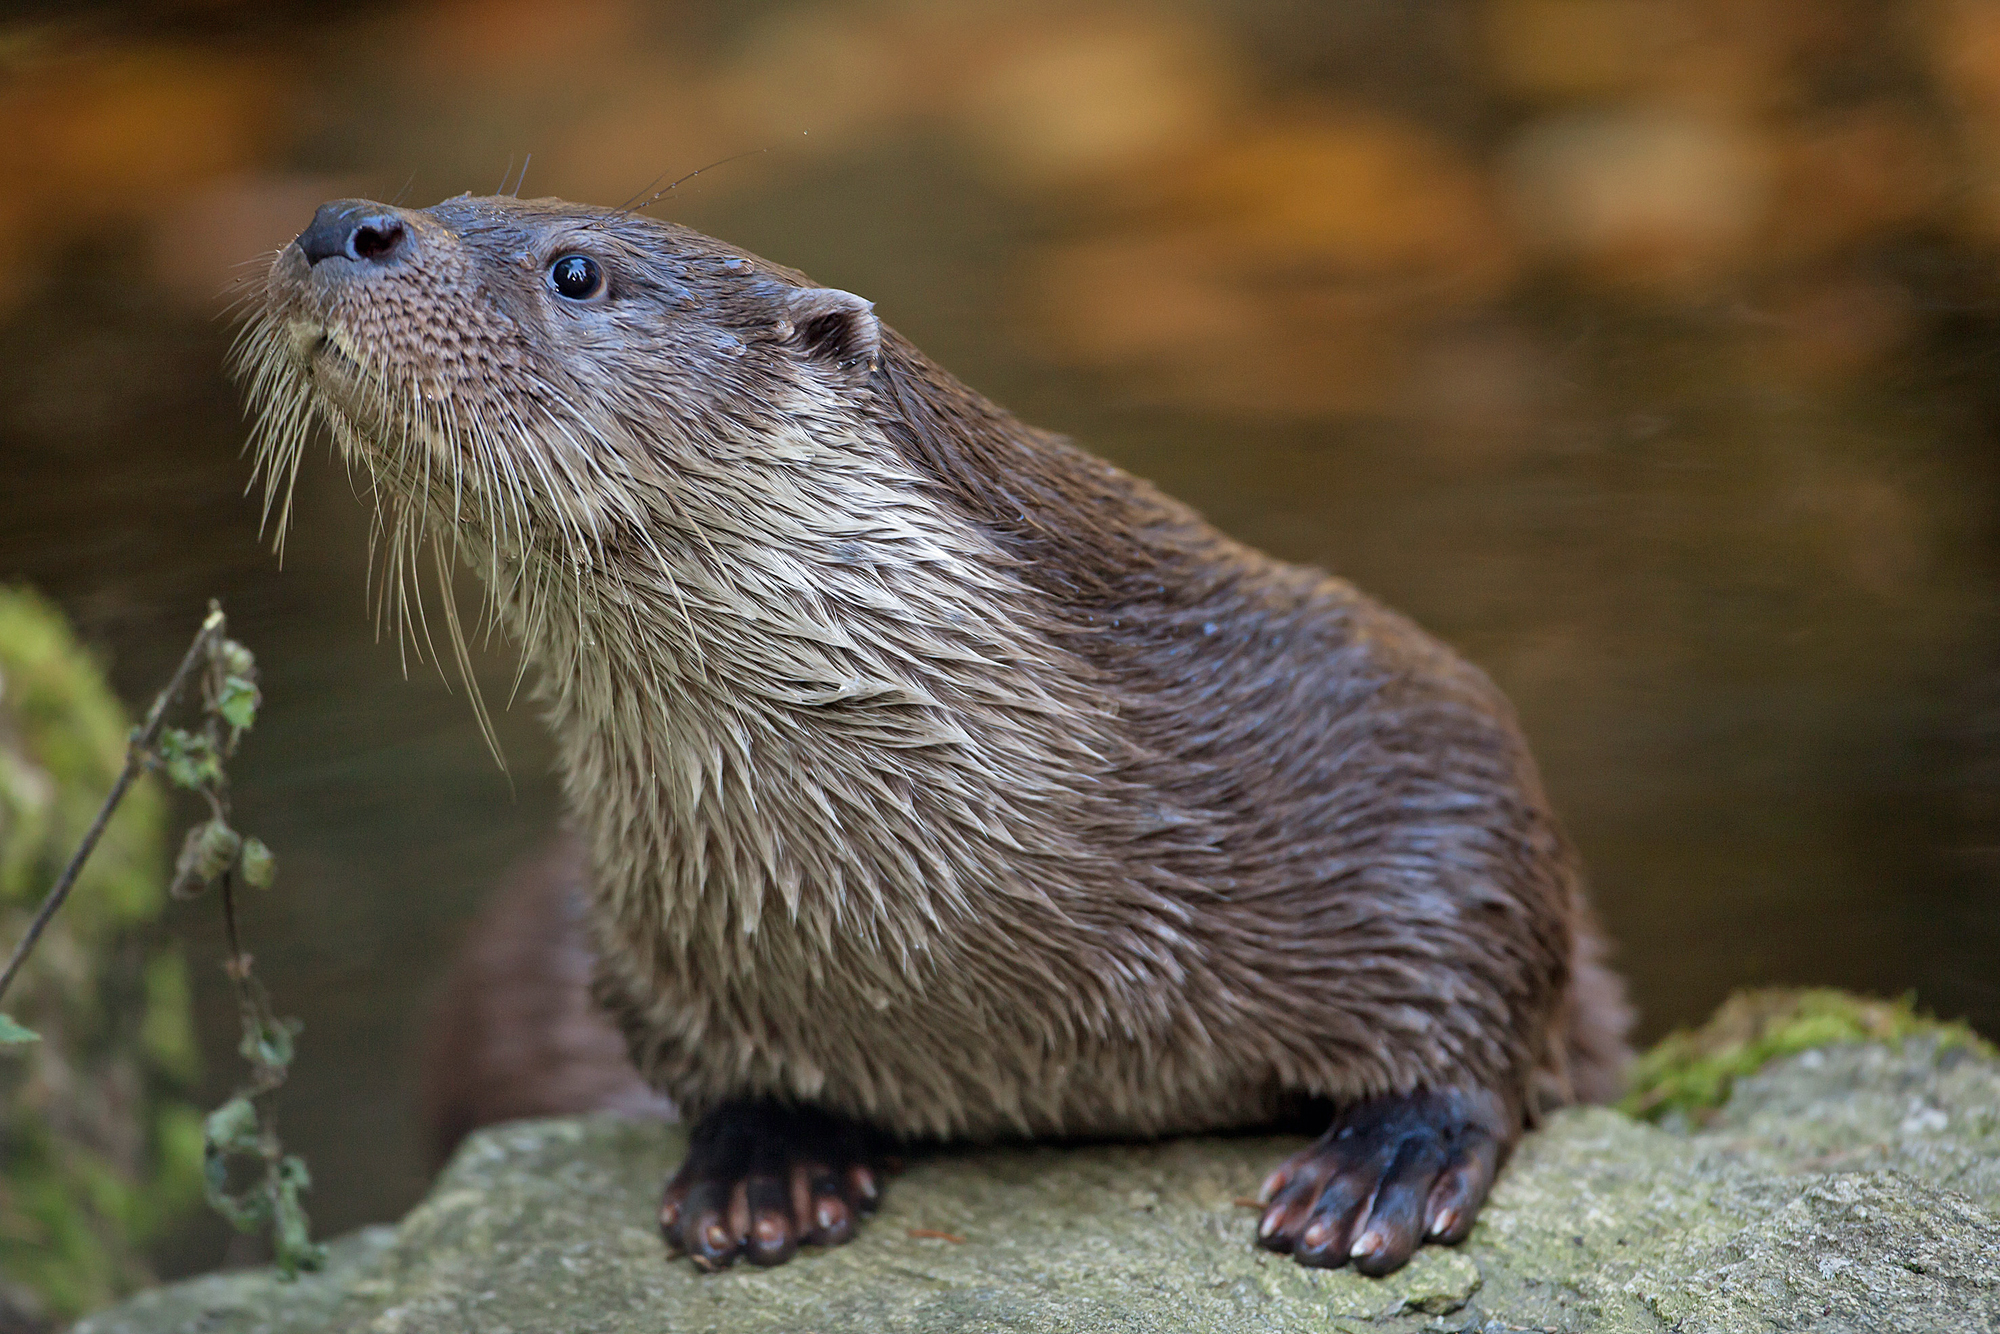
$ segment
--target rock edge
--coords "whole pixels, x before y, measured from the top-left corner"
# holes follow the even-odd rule
[[[1302,1268],[1250,1245],[1256,1212],[1237,1203],[1296,1141],[1262,1138],[1179,1140],[1156,1145],[950,1151],[911,1165],[856,1243],[764,1272],[744,1266],[710,1278],[665,1257],[652,1221],[659,1183],[685,1145],[679,1128],[598,1118],[514,1123],[469,1140],[426,1199],[397,1226],[370,1228],[337,1242],[327,1272],[287,1285],[265,1270],[214,1275],[159,1289],[82,1322],[75,1334],[292,1334],[310,1330],[386,1334],[533,1331],[818,1331],[997,1331],[1077,1334],[1255,1330],[1860,1331],[2000,1330],[2000,1061],[1920,1037],[1898,1047],[1856,1045],[1806,1051],[1741,1082],[1713,1123],[1691,1132],[1652,1127],[1606,1109],[1569,1109],[1527,1140],[1464,1247],[1427,1247],[1404,1271],[1383,1280]]]

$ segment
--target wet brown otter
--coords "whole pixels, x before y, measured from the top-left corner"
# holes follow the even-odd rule
[[[1309,1098],[1334,1104],[1331,1129],[1267,1180],[1260,1241],[1310,1264],[1393,1270],[1425,1239],[1460,1240],[1522,1129],[1548,1104],[1609,1095],[1623,1051],[1618,983],[1601,968],[1578,873],[1505,702],[1482,674],[1345,583],[1250,551],[1145,484],[988,404],[879,322],[869,303],[675,225],[562,201],[458,198],[421,211],[341,200],[277,257],[242,352],[268,477],[281,490],[315,418],[379,480],[397,556],[429,530],[483,571],[497,610],[536,667],[569,804],[588,851],[598,988],[647,1078],[694,1118],[690,1150],[661,1207],[666,1236],[706,1268],[846,1239],[876,1198],[878,1157],[893,1139],[1159,1135],[1262,1123]]]

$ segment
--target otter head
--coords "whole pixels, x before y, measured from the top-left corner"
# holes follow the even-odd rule
[[[818,441],[855,434],[851,412],[828,411],[869,375],[882,337],[871,304],[688,230],[635,214],[543,200],[459,197],[420,211],[349,199],[323,205],[308,229],[277,254],[237,358],[260,423],[258,450],[270,500],[288,487],[313,419],[325,422],[347,459],[365,464],[393,505],[414,506],[513,560],[558,550],[571,561],[633,524],[653,521],[648,501],[672,502],[693,480],[733,467],[751,439]]]
[[[443,569],[466,557],[485,577],[492,610],[559,679],[574,672],[584,643],[644,639],[649,672],[695,670],[751,627],[822,655],[840,608],[882,603],[875,567],[923,568],[960,540],[937,532],[908,467],[885,437],[880,396],[871,389],[886,334],[868,302],[684,228],[631,213],[546,200],[459,197],[419,211],[352,199],[323,205],[309,228],[276,255],[235,357],[256,419],[256,452],[281,543],[300,455],[317,422],[372,481],[387,548],[382,567],[399,634],[424,623],[413,573],[427,544]],[[854,671],[793,660],[749,663],[755,675],[830,685]],[[456,614],[449,615],[452,647],[463,649]]]
[[[635,680],[678,696],[689,682],[727,681],[731,718],[750,700],[775,711],[823,701],[921,699],[938,664],[1020,661],[1027,652],[1006,628],[1020,590],[1015,568],[978,524],[939,500],[938,473],[913,460],[911,419],[933,401],[906,392],[921,358],[879,323],[868,302],[681,227],[632,214],[548,200],[461,197],[418,211],[353,200],[330,203],[275,259],[236,356],[256,418],[256,450],[281,541],[300,455],[317,422],[374,483],[399,634],[425,623],[410,611],[426,535],[442,572],[463,557],[484,575],[492,609],[540,666],[543,690],[598,732]],[[463,642],[445,578],[446,623],[464,669]]]

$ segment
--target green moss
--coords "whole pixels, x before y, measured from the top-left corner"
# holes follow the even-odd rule
[[[147,1192],[139,1198],[133,1226],[135,1235],[149,1239],[163,1236],[168,1226],[195,1210],[203,1198],[202,1173],[204,1157],[204,1117],[197,1108],[177,1101],[162,1104],[153,1120],[155,1172]]]
[[[5,1000],[8,1013],[42,1034],[42,1041],[0,1052],[0,1287],[8,1304],[56,1318],[70,1317],[124,1295],[151,1280],[142,1247],[199,1201],[200,1117],[177,1096],[198,1074],[187,974],[178,949],[149,929],[167,903],[162,794],[149,778],[131,788],[66,903]],[[132,722],[56,607],[29,591],[0,588],[0,950],[9,949],[90,825],[124,762]]]
[[[161,952],[146,962],[143,976],[144,1012],[139,1035],[143,1050],[159,1069],[190,1084],[199,1073],[199,1058],[192,1022],[192,999],[185,961],[177,952]]]
[[[37,902],[93,820],[103,797],[123,765],[131,723],[97,665],[76,642],[59,610],[30,590],[0,589],[0,750],[9,756],[1,767],[13,779],[0,781],[0,903]],[[64,914],[70,931],[92,938],[115,926],[156,918],[165,903],[162,843],[163,798],[156,784],[142,780],[129,792],[91,859]]]
[[[1934,1035],[1943,1045],[1968,1047],[1990,1056],[1994,1049],[1963,1023],[1944,1022],[1919,1014],[1908,996],[1894,1001],[1868,998],[1833,989],[1767,989],[1740,992],[1730,998],[1700,1029],[1673,1032],[1635,1062],[1622,1109],[1632,1115],[1656,1119],[1673,1112],[1697,1118],[1724,1104],[1737,1077],[1748,1076],[1779,1057],[1833,1044],[1868,1041],[1895,1042],[1916,1035]]]

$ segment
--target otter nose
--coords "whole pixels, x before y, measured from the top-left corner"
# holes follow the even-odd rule
[[[328,203],[319,208],[311,225],[297,237],[296,243],[312,265],[336,256],[385,264],[398,255],[406,242],[407,230],[395,213],[378,204],[364,200],[342,200]]]

